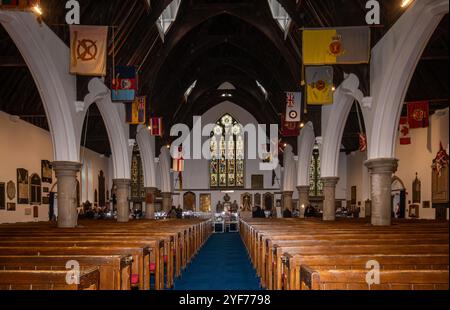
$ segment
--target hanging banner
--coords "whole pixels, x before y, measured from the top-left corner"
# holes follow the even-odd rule
[[[71,50],[70,73],[75,74],[89,76],[106,76],[107,56],[106,58],[107,50],[107,44],[108,26],[90,26],[70,25],[70,46]]]
[[[281,123],[282,123],[281,130],[281,135],[285,137],[292,137],[299,136],[300,132],[300,123],[298,122],[288,122],[286,121],[284,116],[282,116]]]
[[[305,65],[343,64],[356,64],[369,63],[370,59],[370,28],[366,26],[360,27],[346,27],[332,28],[310,29],[303,30],[303,61]]]
[[[141,124],[145,124],[146,122],[146,98],[145,96],[143,97],[136,97],[135,101],[134,102],[125,104],[126,112],[126,123],[136,125]]]
[[[367,149],[367,137],[365,133],[360,133],[359,136],[359,151],[361,152],[365,152]]]
[[[0,0],[0,8],[3,9],[28,9],[36,5],[40,5],[40,0]]]
[[[399,134],[400,140],[400,145],[410,145],[411,143],[410,129],[408,121],[408,117],[401,117],[400,120]]]
[[[285,118],[286,122],[300,122],[301,118],[301,93],[299,92],[286,92],[286,116]]]
[[[133,66],[117,66],[115,70],[115,78],[112,79],[111,88],[111,97],[112,101],[127,102],[134,102],[137,89],[137,79],[136,68]]]
[[[425,128],[429,127],[429,102],[427,101],[422,101],[420,102],[414,102],[408,103],[408,117],[409,127],[412,129],[421,128]]]
[[[333,104],[333,67],[329,66],[320,66],[318,67],[315,66],[311,67],[306,67],[305,72],[307,88],[307,105],[326,105]]]
[[[160,117],[152,117],[151,119],[150,117],[149,126],[150,134],[153,136],[157,136],[162,137],[163,135],[163,119]]]

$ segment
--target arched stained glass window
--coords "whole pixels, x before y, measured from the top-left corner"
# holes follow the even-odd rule
[[[133,150],[132,156],[131,171],[131,197],[132,201],[136,202],[143,201],[145,198],[144,177],[142,164],[141,157],[138,145],[135,143]]]
[[[211,152],[210,171],[210,188],[230,189],[235,188],[243,188],[245,185],[245,159],[244,134],[242,126],[229,114],[225,114],[216,122],[216,126],[211,134],[210,147]]]
[[[310,171],[310,196],[315,197],[319,196],[323,196],[323,184],[320,178],[321,173],[320,168],[320,156],[319,145],[316,143],[314,146],[313,151],[313,155],[311,160]]]

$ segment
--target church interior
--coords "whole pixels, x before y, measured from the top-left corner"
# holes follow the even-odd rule
[[[448,0],[129,0],[0,0],[0,290],[267,290],[449,290],[449,100],[449,41]]]

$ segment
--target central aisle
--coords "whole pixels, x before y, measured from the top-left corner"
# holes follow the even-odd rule
[[[174,290],[256,290],[260,289],[259,280],[248,257],[246,249],[238,233],[226,233],[224,234],[213,234],[206,243],[194,259],[189,267],[183,273],[181,278],[175,281]]]

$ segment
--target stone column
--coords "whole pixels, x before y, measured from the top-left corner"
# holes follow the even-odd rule
[[[292,210],[292,203],[293,191],[284,191],[282,195],[283,209],[283,211],[287,209],[289,209],[291,212]]]
[[[371,224],[377,226],[387,226],[391,225],[391,195],[392,175],[397,171],[398,165],[398,160],[391,158],[380,158],[366,161],[365,164],[369,169],[371,180]]]
[[[337,177],[324,177],[326,178],[322,178],[324,190],[323,218],[324,221],[334,221],[335,219],[336,210],[335,203],[335,193],[336,185],[338,182],[339,178]]]
[[[299,186],[297,187],[299,194],[299,206],[298,206],[300,213],[300,218],[304,218],[304,213],[306,209],[309,204],[309,195],[310,187],[308,186]]]
[[[58,217],[57,226],[61,228],[73,228],[77,226],[78,213],[77,212],[77,175],[82,165],[77,162],[67,162],[59,161],[57,162],[53,162],[52,166],[55,172],[57,180],[57,199]]]
[[[117,222],[128,222],[129,220],[130,210],[129,203],[130,187],[131,179],[114,179],[113,182],[116,188],[117,214]]]
[[[145,218],[148,219],[154,219],[155,217],[155,206],[154,204],[155,200],[156,188],[150,187],[149,188],[145,188],[146,194],[146,201]]]
[[[162,193],[161,194],[163,199],[162,200],[162,207],[163,211],[167,214],[169,213],[172,207],[171,201],[172,197],[172,194],[170,193],[164,192]]]

